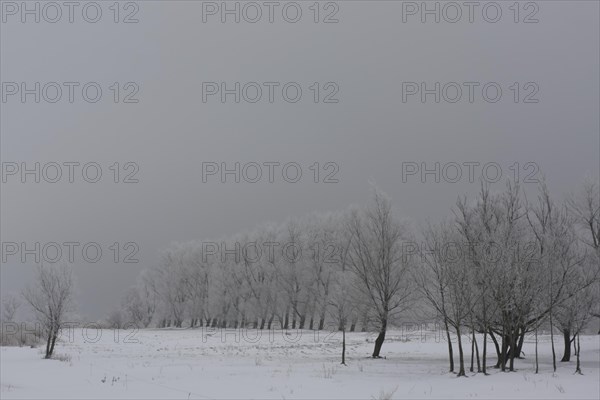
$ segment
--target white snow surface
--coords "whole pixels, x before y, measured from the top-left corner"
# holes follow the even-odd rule
[[[581,336],[581,362],[583,375],[575,374],[575,357],[568,363],[558,362],[558,371],[553,373],[549,335],[539,335],[540,374],[534,374],[534,337],[527,337],[523,350],[526,358],[516,360],[516,372],[504,373],[492,367],[496,360],[493,342],[488,342],[489,376],[468,372],[471,346],[468,336],[463,337],[467,377],[459,378],[448,372],[447,344],[437,332],[412,333],[400,331],[390,331],[383,346],[381,359],[369,359],[375,335],[366,333],[347,333],[347,366],[340,365],[341,333],[302,331],[213,330],[199,328],[195,329],[151,329],[138,331],[78,329],[63,333],[55,351],[55,359],[43,360],[42,348],[4,347],[0,349],[1,399],[24,398],[179,398],[183,399],[260,398],[286,399],[307,398],[363,399],[408,398],[508,398],[513,399],[600,398],[600,335]],[[557,362],[562,355],[562,337],[555,336]],[[458,349],[455,342],[455,360],[458,369]]]

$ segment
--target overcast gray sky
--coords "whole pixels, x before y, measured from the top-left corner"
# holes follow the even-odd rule
[[[303,15],[297,24],[284,21],[281,6],[274,10],[274,22],[269,24],[267,7],[257,23],[220,23],[220,15],[208,15],[204,24],[202,1],[139,1],[139,9],[122,7],[116,24],[110,2],[99,2],[103,13],[99,23],[86,23],[78,7],[70,24],[66,14],[57,23],[24,23],[3,0],[0,73],[6,100],[1,103],[1,156],[5,170],[10,163],[89,162],[100,164],[103,175],[98,183],[86,183],[81,177],[81,166],[75,168],[75,182],[34,183],[31,176],[24,185],[19,175],[8,175],[1,191],[1,234],[3,243],[96,242],[104,249],[102,259],[93,265],[79,258],[75,264],[82,317],[102,317],[113,307],[141,269],[156,265],[160,251],[174,241],[217,238],[270,221],[338,209],[368,200],[370,180],[391,196],[400,215],[416,221],[447,217],[458,195],[474,193],[478,187],[464,176],[458,183],[422,181],[416,174],[403,179],[402,166],[404,162],[435,163],[496,162],[508,178],[518,161],[521,178],[534,170],[524,164],[534,162],[556,196],[576,190],[586,174],[597,177],[600,169],[599,114],[599,3],[595,1],[536,1],[539,9],[521,7],[517,24],[510,2],[498,2],[503,14],[497,23],[486,22],[482,15],[483,1],[475,11],[473,24],[465,14],[458,22],[421,23],[420,14],[403,16],[403,2],[357,1],[321,5],[317,24],[311,2],[298,2]],[[287,183],[276,166],[274,182],[221,181],[216,175],[202,180],[202,162],[232,163],[297,162],[304,174],[298,183]],[[64,84],[63,97],[56,104],[8,94],[7,82],[21,83],[80,82],[70,104]],[[257,83],[264,88],[261,101],[235,103],[231,94],[223,104],[216,94],[203,103],[203,82]],[[431,94],[422,103],[419,94],[402,99],[403,82],[456,83],[465,88],[460,101],[435,103]],[[33,257],[22,263],[18,256],[9,256],[1,269],[1,292],[18,291],[32,274]],[[114,263],[110,244],[138,243],[137,264]],[[87,103],[80,95],[85,82],[97,82],[104,91],[98,103]],[[296,82],[302,89],[302,98],[294,104],[283,100],[281,89],[286,82]],[[125,163],[136,162],[138,183],[114,183],[112,165],[119,162],[120,180],[134,169]],[[484,100],[481,87],[491,81],[502,87],[502,96],[496,104]],[[328,161],[337,164],[336,183],[313,183],[314,163],[319,162],[320,182],[334,167],[323,168]],[[121,101],[135,86],[124,87],[128,81],[137,84],[136,104]],[[264,82],[280,82],[270,104]],[[470,104],[464,82],[480,82]],[[324,97],[338,87],[337,103],[323,103]],[[119,103],[113,101],[112,83],[119,82]],[[120,23],[131,12],[139,23]],[[319,103],[313,101],[314,83],[319,85]],[[539,23],[522,23],[532,12]],[[321,22],[330,13],[339,23]],[[517,104],[514,98],[516,81],[520,90]],[[538,103],[525,103],[528,94]],[[446,97],[454,97],[451,85]]]

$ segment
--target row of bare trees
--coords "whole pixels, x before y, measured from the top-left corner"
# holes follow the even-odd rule
[[[407,228],[393,216],[390,201],[382,193],[375,193],[372,205],[363,209],[353,208],[344,212],[325,215],[312,215],[302,219],[290,220],[280,225],[267,225],[225,240],[176,244],[164,252],[159,268],[143,272],[135,287],[129,290],[124,299],[123,306],[129,320],[139,325],[148,326],[153,322],[160,327],[203,326],[225,328],[250,327],[260,329],[337,329],[354,331],[359,327],[364,331],[373,327],[379,331],[372,357],[379,357],[389,322],[413,301],[414,286],[410,279],[412,260],[402,257],[402,246],[409,240]]]
[[[313,215],[276,225],[266,225],[225,240],[176,244],[166,251],[158,268],[143,273],[137,285],[128,292],[123,304],[130,320],[142,325],[174,326],[249,327],[260,329],[303,329],[378,330],[372,357],[379,357],[388,326],[404,317],[440,320],[446,332],[451,372],[455,370],[451,335],[458,337],[459,375],[465,375],[463,336],[469,335],[471,344],[471,368],[486,373],[488,346],[493,344],[497,356],[496,367],[513,371],[515,359],[521,358],[525,335],[541,328],[562,333],[565,343],[562,362],[570,359],[572,345],[593,316],[598,316],[598,246],[600,234],[597,184],[587,183],[579,194],[559,204],[552,199],[546,186],[542,184],[531,199],[517,185],[509,181],[505,189],[495,192],[487,185],[483,185],[476,199],[459,198],[448,221],[413,232],[393,215],[389,199],[376,191],[369,206],[326,215]],[[418,313],[405,313],[410,308]]]
[[[165,251],[159,265],[142,273],[123,298],[120,312],[111,318],[118,327],[131,323],[137,326],[281,329],[338,329],[343,331],[378,331],[372,356],[379,358],[388,327],[404,318],[440,321],[446,332],[451,372],[455,370],[452,336],[457,338],[459,361],[458,376],[465,375],[464,335],[471,338],[471,370],[486,373],[488,346],[493,344],[497,357],[496,368],[513,371],[516,359],[521,357],[525,335],[545,328],[551,333],[554,368],[556,363],[553,334],[558,330],[564,337],[563,362],[570,359],[571,344],[576,344],[579,365],[579,336],[592,318],[600,316],[598,292],[600,256],[600,208],[597,184],[587,183],[579,194],[557,204],[544,184],[531,199],[514,183],[508,182],[506,188],[495,192],[485,184],[475,199],[459,198],[450,219],[436,225],[430,224],[418,231],[393,216],[390,199],[376,191],[369,205],[361,208],[353,207],[341,212],[289,220],[280,225],[265,225],[223,240],[174,244]],[[46,340],[46,357],[51,357],[60,327],[73,304],[73,279],[69,267],[38,267],[36,282],[24,291],[23,296],[44,328]],[[18,300],[4,301],[4,315],[14,315]]]

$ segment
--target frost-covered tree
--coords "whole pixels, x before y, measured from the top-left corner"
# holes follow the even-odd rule
[[[409,241],[407,228],[392,215],[391,202],[385,195],[376,191],[372,202],[368,208],[355,212],[350,216],[347,227],[352,238],[348,257],[350,267],[360,283],[357,287],[369,301],[370,306],[377,320],[379,333],[376,339],[372,358],[379,358],[390,318],[407,309],[409,305],[414,288],[410,275],[411,259],[403,252],[405,244]]]
[[[154,284],[152,281],[152,275],[147,271],[142,271],[137,281],[136,285],[128,289],[125,294],[122,301],[122,306],[128,323],[132,323],[136,328],[145,328],[149,326],[153,319],[157,305],[157,296],[154,289]]]
[[[574,215],[575,221],[578,225],[580,234],[580,240],[588,246],[588,273],[597,275],[600,267],[600,183],[588,177],[585,181],[580,191],[577,195],[571,197],[568,202],[570,211]],[[600,280],[598,278],[592,285],[593,289],[590,294],[595,297],[594,305],[590,312],[595,317],[600,318]]]
[[[17,312],[21,305],[21,301],[19,299],[15,294],[10,293],[2,297],[2,322],[14,322],[15,316]]]
[[[415,274],[415,280],[421,293],[437,315],[442,321],[446,334],[450,367],[449,372],[454,372],[454,358],[450,327],[456,332],[459,352],[459,367],[458,376],[465,376],[464,361],[464,353],[462,345],[462,329],[470,312],[472,289],[469,275],[473,271],[469,269],[463,254],[462,244],[459,234],[452,226],[442,223],[438,227],[430,226],[423,233],[424,241],[420,249],[420,264]]]
[[[23,292],[23,296],[32,309],[46,336],[46,343],[45,358],[51,358],[60,328],[65,322],[69,312],[73,311],[74,303],[74,284],[71,267],[65,266],[37,266],[34,283],[26,288]]]

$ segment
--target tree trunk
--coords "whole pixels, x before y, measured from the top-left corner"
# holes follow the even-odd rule
[[[536,366],[535,371],[536,375],[539,371],[538,352],[538,328],[536,324],[535,333],[535,366]]]
[[[272,323],[274,319],[275,315],[273,314],[271,314],[271,316],[268,322],[268,330],[271,330],[272,326]]]
[[[579,333],[576,334],[577,340],[577,347],[576,366],[576,373],[582,374],[580,363],[580,346]]]
[[[473,340],[475,344],[475,349],[477,365],[477,371],[478,373],[482,372],[481,367],[480,357],[478,345],[475,334],[474,336],[473,334]]]
[[[267,316],[268,312],[266,308],[263,313],[263,315],[261,319],[260,329],[263,330],[265,327],[267,319]]]
[[[49,332],[48,335],[46,347],[45,357],[46,359],[50,358],[51,353],[50,352],[50,347],[52,336],[52,332]]]
[[[491,329],[490,329],[489,333],[495,346],[495,348],[497,355],[497,362],[494,368],[498,368],[501,366],[502,360],[502,356],[498,342],[496,338]]]
[[[474,367],[475,347],[475,332],[473,328],[472,327],[471,338],[471,351],[470,368],[470,372],[474,372]]]
[[[458,377],[465,376],[466,376],[465,370],[464,367],[464,354],[462,344],[462,340],[460,328],[461,327],[457,326],[456,329],[459,351],[459,368]]]
[[[325,307],[324,307],[321,312],[319,320],[319,323],[318,330],[323,330],[324,326],[325,318]]]
[[[482,371],[484,375],[487,375],[487,365],[486,367],[487,359],[487,330],[484,326],[483,346],[482,365]]]
[[[564,329],[562,330],[564,342],[564,353],[561,362],[566,362],[570,361],[571,353],[571,345],[570,330],[568,329]]]
[[[484,375],[487,375],[487,336],[488,332],[487,321],[488,321],[487,316],[487,306],[486,299],[485,295],[482,296],[483,328],[483,351],[482,362],[483,366],[482,371]]]
[[[509,336],[510,344],[510,356],[509,371],[514,371],[514,360],[516,356],[517,347],[516,343],[516,339],[515,332],[513,328],[511,328]]]
[[[56,331],[53,335],[51,344],[50,348],[49,357],[47,358],[50,358],[53,354],[55,346],[55,343],[57,338],[57,334]]]
[[[554,345],[553,326],[552,314],[552,310],[551,308],[549,317],[550,321],[550,327],[551,345],[552,353],[553,367],[553,371],[556,372],[556,354]]]
[[[283,329],[286,330],[289,328],[289,306],[288,306],[285,313],[284,320],[284,324]]]
[[[447,339],[448,345],[449,360],[450,366],[449,372],[452,373],[454,372],[454,366],[453,351],[453,347],[452,345],[450,331],[447,319],[445,318],[444,317],[444,321]]]
[[[380,351],[382,346],[385,339],[387,324],[387,316],[382,319],[381,324],[381,328],[378,336],[375,342],[374,353],[373,351],[372,357],[375,358],[380,358]]]
[[[314,324],[314,318],[315,310],[316,306],[314,301],[313,301],[307,311],[308,315],[308,328],[309,330],[313,330]]]
[[[353,318],[351,322],[350,331],[350,332],[354,332],[355,330],[358,319],[358,317],[356,316],[354,317]]]
[[[342,344],[342,360],[341,364],[344,365],[346,365],[345,360],[346,344],[345,331],[345,327],[343,327],[342,332],[342,338],[343,336]]]
[[[362,332],[367,332],[368,322],[368,312],[366,309],[363,314],[362,322],[361,324],[361,328]]]
[[[506,355],[507,357],[509,343],[506,337],[503,332],[502,336],[501,353],[501,369],[504,373],[506,370]]]
[[[516,358],[520,359],[525,358],[521,355],[523,354],[522,349],[524,343],[525,333],[525,327],[521,327],[520,329],[519,340],[517,345]]]

